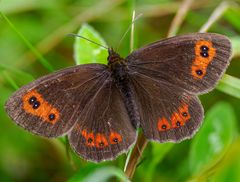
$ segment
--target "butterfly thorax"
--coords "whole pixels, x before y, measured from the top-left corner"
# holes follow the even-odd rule
[[[118,62],[120,62],[124,59],[120,57],[120,55],[111,48],[108,49],[108,54],[109,54],[107,59],[108,61],[108,65],[111,66]]]
[[[108,64],[110,71],[111,69],[112,75],[114,79],[117,83],[124,82],[126,81],[128,76],[127,73],[127,67],[125,61],[122,57],[112,49],[110,49],[108,50],[109,54],[108,58]]]
[[[109,68],[111,71],[113,80],[120,91],[123,97],[123,100],[125,104],[127,111],[130,117],[130,120],[132,124],[135,128],[137,128],[139,124],[139,112],[138,114],[136,103],[135,103],[133,94],[132,89],[130,86],[129,79],[129,71],[127,67],[126,62],[124,58],[120,57],[120,55],[113,50],[111,49],[109,49],[108,64]]]

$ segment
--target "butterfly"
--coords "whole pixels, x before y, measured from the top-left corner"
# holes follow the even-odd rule
[[[129,150],[131,146],[135,144],[137,136],[137,128],[141,128],[147,139],[159,142],[178,142],[192,137],[202,124],[204,113],[203,108],[197,96],[212,90],[225,71],[230,62],[231,52],[231,43],[228,38],[222,35],[211,33],[193,33],[161,40],[143,47],[134,51],[124,59],[112,49],[108,48],[108,64],[88,64],[70,67],[42,77],[16,91],[8,100],[5,105],[6,111],[15,123],[34,134],[46,137],[53,138],[68,134],[69,142],[74,151],[84,159],[96,162],[115,159],[120,154]]]

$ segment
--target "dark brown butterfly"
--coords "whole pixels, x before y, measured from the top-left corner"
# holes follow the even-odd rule
[[[203,108],[197,96],[212,90],[227,68],[231,54],[231,43],[225,36],[211,33],[194,33],[162,40],[151,44],[132,52],[126,59],[122,58],[113,50],[109,48],[108,65],[98,64],[89,64],[71,67],[43,77],[21,88],[10,97],[6,104],[6,110],[9,115],[17,124],[35,134],[47,137],[56,137],[68,134],[70,145],[84,159],[97,162],[114,159],[121,153],[127,151],[135,142],[137,137],[136,128],[141,127],[147,139],[162,142],[178,142],[191,137],[199,128],[203,119]]]

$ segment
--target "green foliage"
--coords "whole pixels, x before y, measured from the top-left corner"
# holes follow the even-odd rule
[[[89,174],[85,177],[82,176],[82,171],[80,171],[68,181],[71,182],[77,182],[75,181],[90,182],[98,180],[96,181],[100,182],[106,182],[111,178],[116,176],[117,177],[124,182],[129,182],[128,178],[125,175],[122,170],[119,169],[115,167],[103,167],[95,170],[93,169],[90,174]]]
[[[77,33],[93,41],[106,46],[105,39],[109,46],[116,47],[123,34],[130,23],[132,9],[136,9],[138,14],[143,12],[144,16],[135,23],[135,42],[141,46],[165,37],[172,19],[180,5],[181,1],[174,0],[130,1],[99,1],[95,0],[83,1],[56,0],[52,1],[32,1],[27,2],[12,0],[10,1],[1,1],[1,10],[0,51],[1,58],[0,65],[0,118],[1,122],[0,133],[0,177],[1,181],[67,181],[71,182],[80,181],[128,181],[122,170],[127,156],[123,155],[114,161],[97,164],[84,161],[70,151],[70,159],[66,154],[66,142],[64,138],[57,140],[48,140],[34,136],[14,125],[6,115],[3,106],[6,100],[16,89],[40,76],[55,70],[76,64],[99,63],[107,64],[107,50],[80,38],[74,38],[75,42],[67,34],[77,31],[81,27]],[[232,181],[239,181],[240,160],[239,156],[240,148],[239,126],[240,116],[240,76],[239,72],[240,64],[240,41],[239,37],[240,17],[239,1],[235,1],[219,20],[211,27],[210,31],[224,34],[230,37],[233,45],[233,59],[226,73],[214,91],[201,97],[205,109],[206,115],[203,125],[193,139],[176,144],[170,143],[161,144],[153,142],[149,143],[141,158],[141,162],[137,168],[133,181],[207,181],[215,182]],[[183,25],[179,28],[180,33],[197,32],[221,1],[215,0],[210,3],[196,2],[190,10]],[[129,33],[123,41],[119,52],[127,55],[129,51]],[[90,22],[91,26],[83,22]],[[74,53],[72,48],[74,43]]]
[[[165,155],[171,150],[174,145],[173,143],[160,144],[158,143],[151,143],[152,147],[152,150],[150,158],[145,164],[147,166],[145,170],[144,168],[145,174],[145,181],[154,181],[154,174],[158,172],[157,169],[158,164],[161,163]]]
[[[218,103],[209,110],[206,115],[203,125],[200,130],[196,136],[193,140],[191,145],[190,152],[189,166],[190,170],[193,175],[198,175],[202,173],[205,173],[220,161],[224,155],[229,148],[233,140],[236,130],[235,126],[236,120],[234,112],[232,107],[227,103]]]

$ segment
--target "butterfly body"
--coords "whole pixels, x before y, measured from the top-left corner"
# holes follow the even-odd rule
[[[56,137],[67,134],[71,145],[75,152],[85,159],[97,162],[114,159],[120,154],[127,151],[135,143],[137,136],[136,128],[141,127],[146,138],[160,142],[179,142],[193,136],[201,125],[204,115],[203,108],[197,96],[213,89],[225,71],[230,61],[231,51],[231,44],[227,37],[218,34],[206,33],[195,33],[162,40],[148,45],[133,52],[124,59],[113,50],[109,48],[108,65],[96,64],[81,65],[61,70],[38,79],[15,92],[8,100],[5,106],[7,113],[17,124],[35,134],[47,137]]]
[[[113,49],[109,49],[108,52],[109,52],[108,61],[108,65],[111,71],[112,79],[113,79],[116,86],[120,91],[121,93],[122,99],[124,103],[131,121],[131,122],[135,129],[139,126],[140,120],[139,114],[138,111],[130,83],[130,72],[127,66],[126,60],[120,57],[120,55],[116,53]]]

